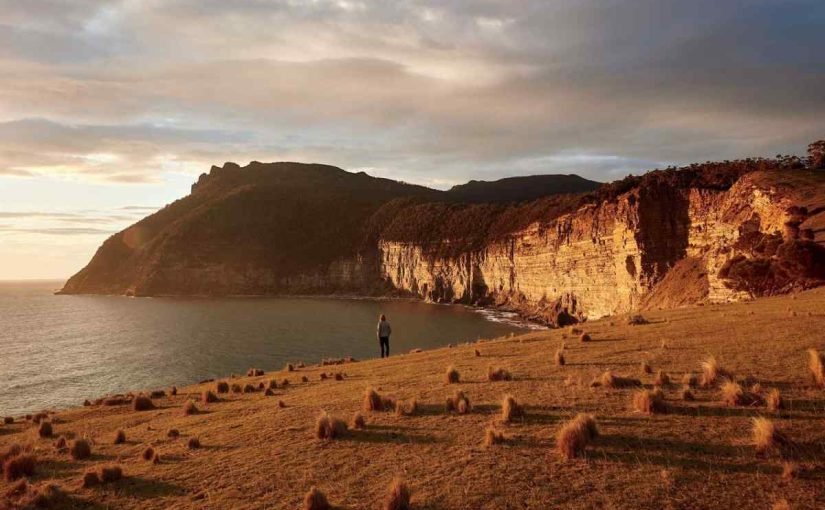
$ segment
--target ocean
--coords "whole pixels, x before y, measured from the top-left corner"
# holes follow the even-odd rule
[[[0,282],[0,417],[81,405],[84,399],[91,399],[108,394],[190,384],[205,379],[244,373],[251,367],[277,371],[288,362],[318,363],[322,358],[352,356],[358,359],[378,357],[380,351],[374,331],[379,314],[385,313],[392,325],[391,354],[522,332],[529,326],[511,315],[457,306],[436,305],[410,300],[384,300],[320,298],[132,298],[112,296],[56,296],[52,293],[63,284],[59,281]]]

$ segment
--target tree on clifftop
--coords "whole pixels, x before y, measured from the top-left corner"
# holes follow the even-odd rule
[[[817,169],[825,169],[825,140],[820,140],[809,144],[807,152],[809,156],[809,163],[812,168]]]

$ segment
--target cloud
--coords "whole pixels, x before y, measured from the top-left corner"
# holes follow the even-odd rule
[[[815,0],[770,1],[582,0],[574,3],[539,0],[435,2],[332,1],[235,3],[213,0],[122,2],[2,2],[0,30],[0,175],[45,175],[128,184],[156,182],[171,171],[195,176],[217,162],[290,159],[324,162],[424,183],[551,171],[575,172],[603,180],[665,164],[801,151],[810,140],[823,137],[825,54],[815,49],[825,47],[825,5]]]

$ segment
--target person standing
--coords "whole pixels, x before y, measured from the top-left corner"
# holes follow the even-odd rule
[[[382,358],[389,357],[389,338],[392,332],[390,324],[385,315],[381,313],[377,327],[377,335],[379,340]]]

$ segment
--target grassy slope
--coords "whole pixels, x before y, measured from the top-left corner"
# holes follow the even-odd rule
[[[805,350],[810,347],[825,348],[825,288],[791,297],[769,298],[750,303],[646,312],[651,324],[631,327],[618,317],[585,324],[594,341],[583,345],[564,330],[537,332],[521,336],[333,367],[315,367],[250,378],[254,381],[288,377],[293,384],[272,398],[260,393],[228,396],[224,401],[206,406],[204,413],[184,418],[180,410],[188,396],[215,384],[185,388],[176,397],[157,399],[158,411],[134,412],[127,408],[79,408],[57,413],[56,433],[93,438],[95,458],[79,462],[53,452],[52,440],[38,439],[32,426],[20,423],[0,427],[0,450],[12,442],[31,443],[44,463],[33,483],[55,480],[73,494],[74,504],[110,508],[297,508],[311,484],[326,492],[332,502],[348,509],[376,508],[393,476],[402,475],[411,486],[416,509],[669,508],[769,508],[778,498],[787,498],[795,508],[821,508],[825,501],[825,392],[810,387]],[[724,408],[716,390],[696,390],[697,402],[679,402],[677,385],[666,391],[672,410],[668,415],[643,416],[629,410],[630,389],[590,389],[587,383],[606,368],[651,384],[654,376],[641,374],[640,361],[646,360],[678,381],[686,371],[699,371],[699,362],[710,353],[740,377],[755,375],[764,389],[780,388],[790,407],[776,421],[799,446],[793,456],[809,469],[805,475],[791,481],[781,480],[781,460],[778,455],[757,456],[750,442],[750,418],[765,413],[765,409]],[[360,408],[363,390],[370,385],[398,398],[417,398],[424,408],[418,416],[398,417],[391,413],[367,413],[368,428],[340,441],[322,442],[313,437],[313,424],[321,408],[347,420]],[[552,447],[560,422],[580,411],[595,413],[602,436],[587,452],[587,459],[562,462]],[[502,427],[513,438],[506,445],[481,447],[484,428],[499,417],[499,401],[508,392],[528,406],[525,420]],[[128,478],[101,489],[79,489],[83,470],[105,462],[120,462]],[[444,398],[456,388],[464,389],[476,408],[469,416],[448,415],[443,412]],[[484,380],[488,364],[511,369],[515,381],[490,383]],[[461,373],[463,383],[447,387],[443,382],[445,368],[453,363]],[[139,457],[147,443],[153,445],[165,459],[155,466]],[[567,342],[567,367],[554,367],[552,355],[563,340]],[[346,372],[346,381],[320,381],[319,374],[332,369]],[[185,447],[189,436],[198,436],[205,447],[191,452]],[[110,444],[116,429],[126,430],[127,445]],[[166,439],[168,428],[180,429],[182,438]],[[0,498],[9,484],[0,480]],[[311,378],[308,384],[299,383],[302,374]],[[569,376],[576,384],[564,385]]]

